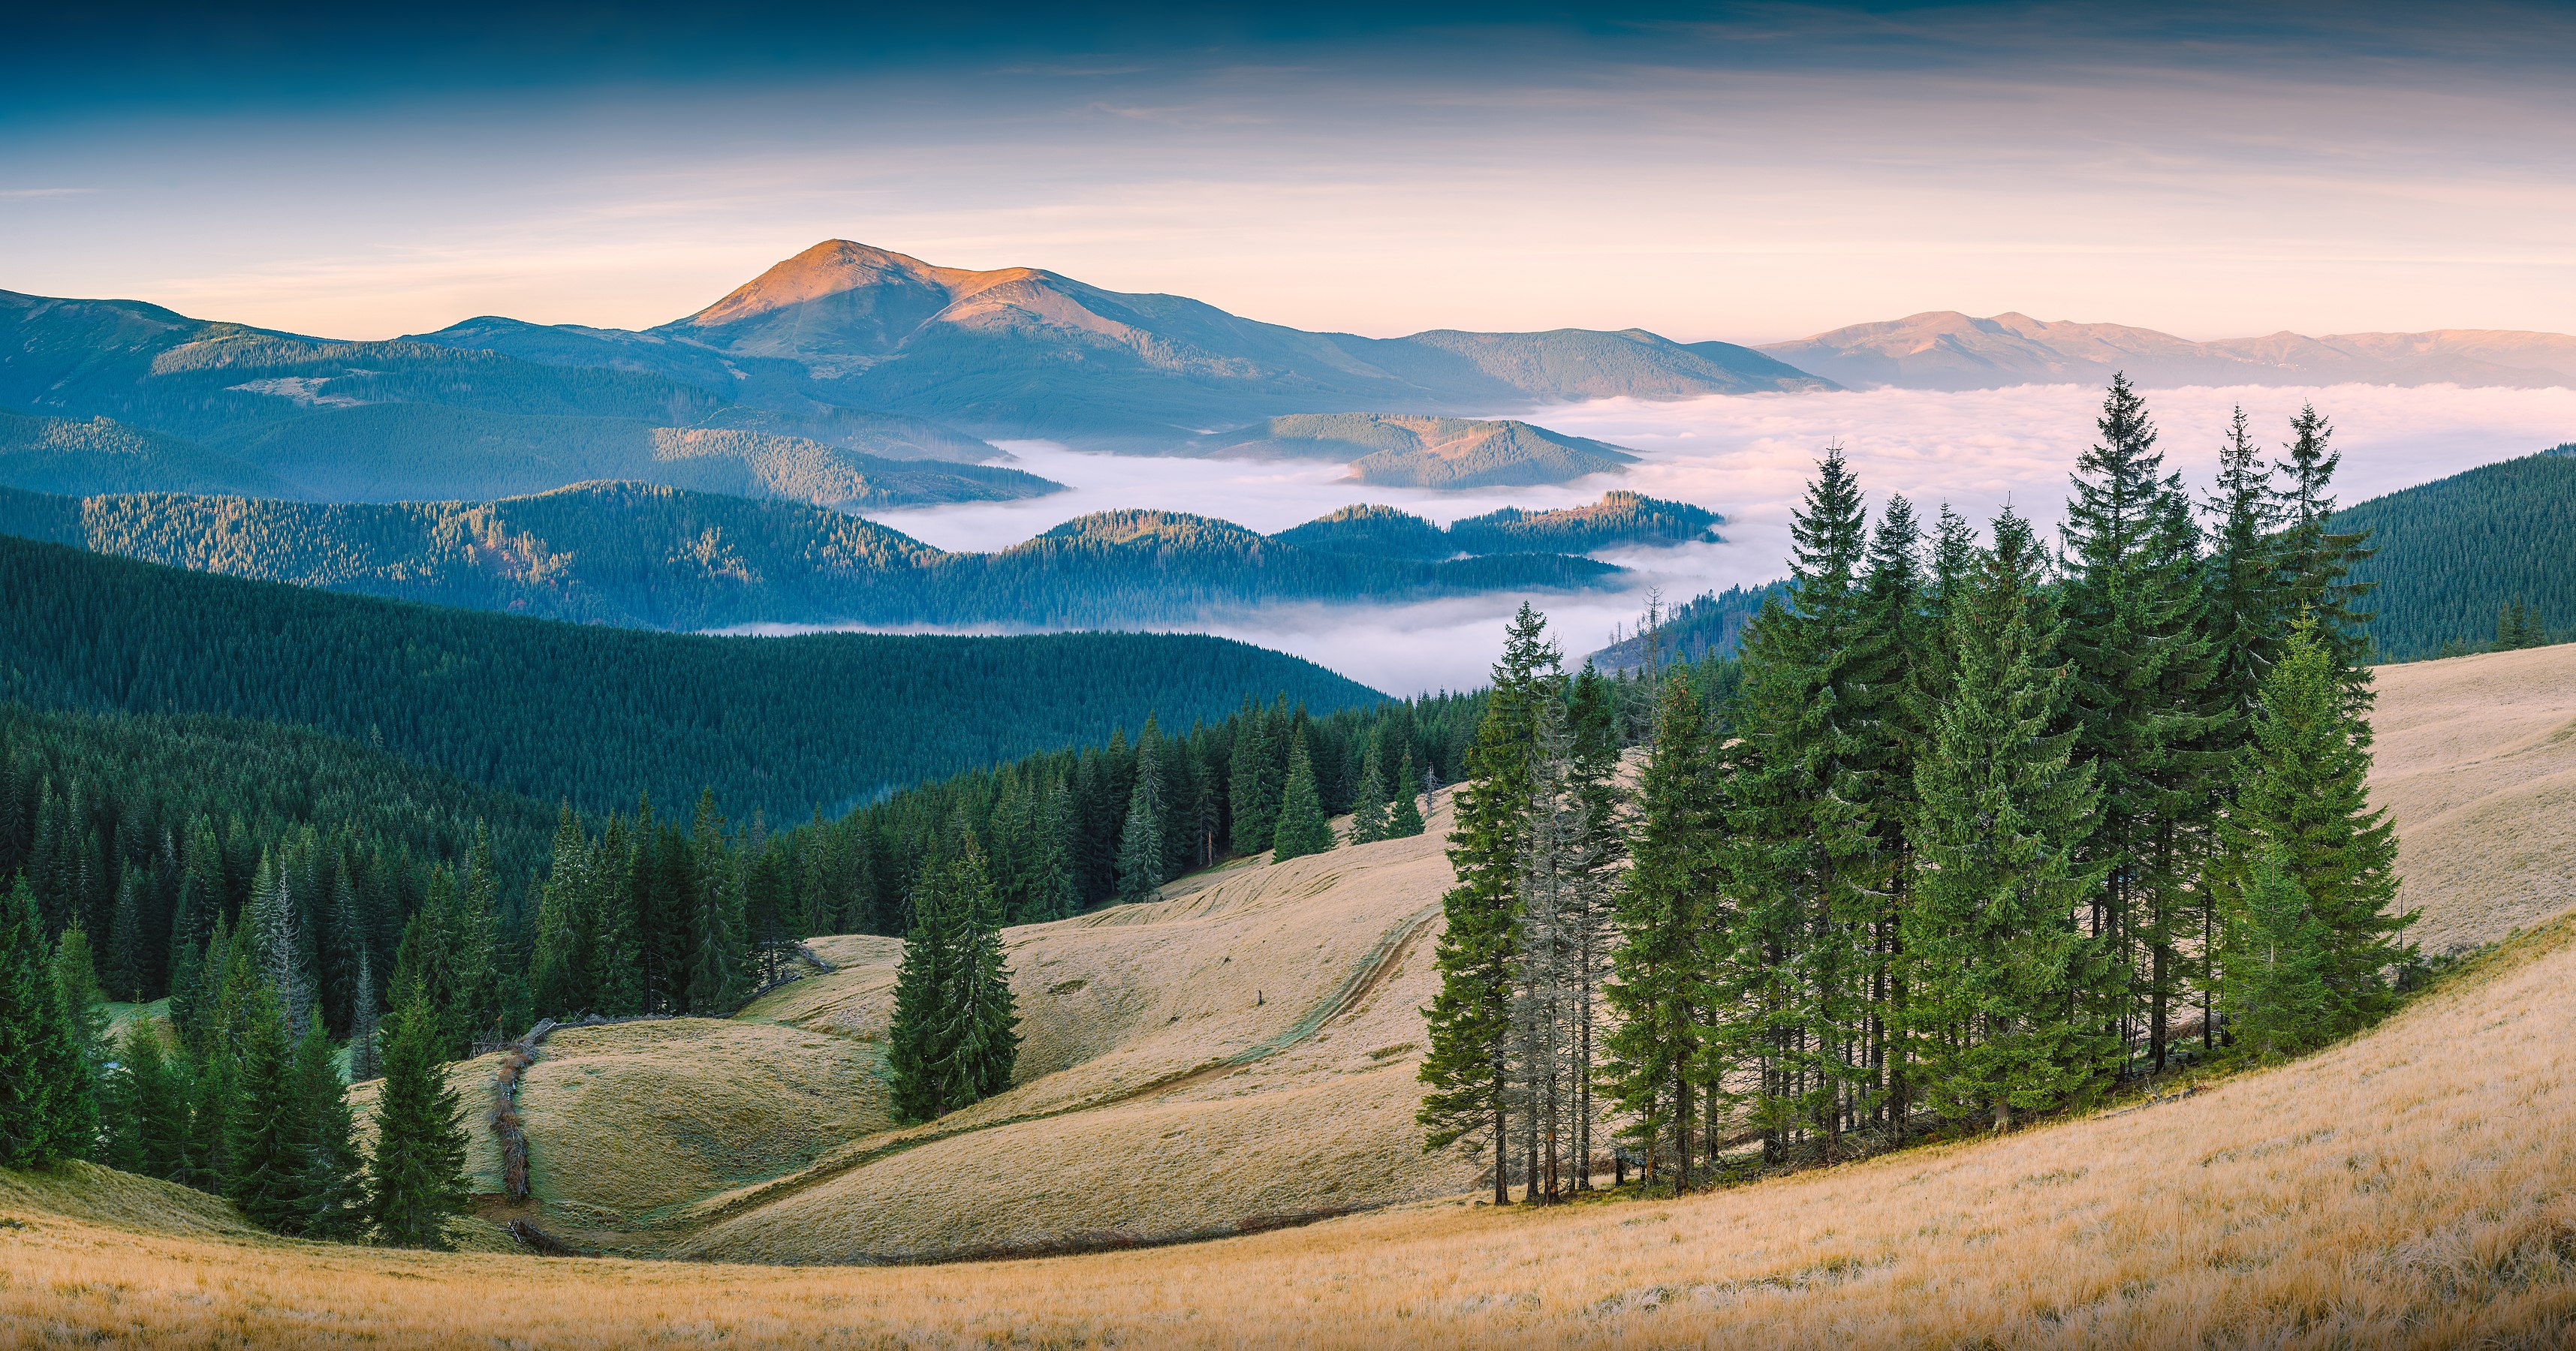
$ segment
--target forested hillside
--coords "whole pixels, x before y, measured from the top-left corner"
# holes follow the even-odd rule
[[[36,706],[218,714],[318,727],[494,787],[603,810],[644,793],[681,803],[710,786],[729,813],[791,819],[932,776],[1099,738],[1155,709],[1176,724],[1229,711],[1247,696],[1282,694],[1321,712],[1374,701],[1381,696],[1309,663],[1226,640],[1184,635],[1074,634],[1008,638],[905,637],[857,634],[734,640],[646,633],[451,610],[196,574],[16,539],[0,539],[0,695]]]
[[[1592,474],[1621,472],[1636,456],[1605,442],[1558,433],[1520,421],[1364,413],[1292,414],[1190,441],[1185,448],[1197,454],[1314,457],[1349,460],[1353,480],[1377,485],[1451,489],[1560,483]]]
[[[2385,660],[2407,661],[2494,644],[2509,606],[2529,613],[2537,633],[2504,635],[2506,647],[2576,634],[2576,456],[2562,449],[2494,464],[2344,508],[2330,518],[2337,533],[2366,533],[2375,554],[2355,566],[2353,579],[2373,587],[2362,607],[2374,613],[2366,631]]]
[[[708,495],[648,484],[600,483],[489,503],[332,504],[173,495],[54,497],[0,490],[0,531],[203,571],[470,608],[639,627],[704,629],[756,624],[1000,624],[1098,627],[1189,620],[1207,612],[1284,601],[1416,600],[1499,588],[1560,590],[1618,583],[1617,567],[1553,553],[1453,561],[1444,547],[1426,559],[1311,549],[1208,518],[1155,511],[1087,515],[997,554],[945,553],[878,524],[801,503]]]
[[[1421,558],[1522,553],[1584,554],[1605,548],[1673,545],[1718,539],[1713,529],[1723,518],[1694,504],[1649,497],[1616,489],[1592,505],[1536,511],[1508,507],[1456,521],[1445,530],[1420,517],[1385,505],[1363,504],[1346,507],[1271,537],[1303,548],[1388,557]]]

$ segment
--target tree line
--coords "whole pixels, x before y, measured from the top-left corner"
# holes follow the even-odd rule
[[[2370,555],[2364,537],[2332,528],[2330,426],[2305,409],[2277,463],[2261,458],[2240,411],[2204,501],[2164,470],[2144,400],[2116,378],[2074,480],[2056,550],[2009,508],[1979,535],[1945,507],[1926,537],[1908,502],[1891,496],[1872,528],[1855,475],[1830,449],[1795,518],[1792,578],[1750,621],[1721,693],[1702,689],[1711,666],[1654,674],[1655,721],[1631,783],[1619,777],[1590,674],[1570,678],[1528,607],[1512,623],[1460,790],[1421,1115],[1427,1146],[1487,1149],[1498,1203],[1515,1180],[1541,1201],[1592,1186],[1595,1122],[1616,1131],[1615,1177],[1635,1161],[1653,1186],[1680,1190],[1718,1169],[1844,1158],[1934,1128],[1992,1127],[2089,1102],[2119,1082],[2193,1058],[2292,1054],[2383,1015],[2414,953],[2401,941],[2391,828],[2366,802],[2370,687],[2356,564]]]

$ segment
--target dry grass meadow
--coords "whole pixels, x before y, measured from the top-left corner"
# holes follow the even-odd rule
[[[886,1130],[880,1098],[839,1090],[881,1046],[890,950],[867,939],[834,940],[844,972],[784,989],[734,1023],[631,1040],[603,1028],[551,1046],[524,1093],[542,1216],[699,1261],[412,1254],[298,1244],[253,1236],[205,1197],[96,1170],[0,1178],[0,1344],[577,1346],[958,1345],[1995,1345],[2531,1346],[2576,1344],[2576,918],[2567,918],[2576,792],[2576,646],[2383,670],[2379,789],[2402,827],[2409,903],[2423,907],[2427,950],[2503,939],[2379,1029],[2293,1065],[2213,1083],[2188,1096],[1685,1199],[1499,1212],[1464,1199],[1465,1165],[1418,1155],[1408,1125],[1430,925],[1416,918],[1446,880],[1435,838],[1190,878],[1166,901],[1013,932],[1030,1058],[1013,1092],[930,1129]],[[749,1265],[746,1260],[851,1262],[1036,1245],[1070,1236],[1175,1237],[1270,1215],[1388,1203],[1368,1214],[1182,1246],[924,1267]]]

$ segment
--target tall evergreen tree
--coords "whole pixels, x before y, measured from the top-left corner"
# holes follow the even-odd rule
[[[1469,778],[1453,796],[1456,820],[1447,851],[1457,879],[1442,901],[1446,923],[1435,957],[1442,985],[1426,1013],[1430,1043],[1419,1075],[1428,1088],[1416,1120],[1427,1128],[1426,1150],[1438,1150],[1483,1133],[1489,1137],[1495,1202],[1509,1201],[1510,1040],[1514,963],[1519,944],[1517,897],[1522,839],[1531,800],[1536,700],[1551,697],[1561,659],[1545,635],[1545,620],[1525,601],[1509,626],[1467,768]]]
[[[943,1076],[954,1054],[949,1039],[956,1018],[947,1001],[958,983],[954,972],[964,959],[965,936],[944,868],[933,861],[914,884],[910,907],[912,921],[897,972],[888,1050],[893,1115],[900,1122],[930,1121],[952,1109],[953,1087]]]
[[[1358,784],[1354,800],[1349,839],[1352,844],[1371,843],[1388,837],[1392,810],[1392,795],[1386,781],[1386,773],[1382,760],[1380,739],[1371,737],[1364,751]]]
[[[1293,736],[1275,833],[1273,862],[1332,850],[1335,841],[1321,804],[1315,771],[1306,736]]]
[[[952,903],[964,919],[964,936],[957,970],[960,986],[951,1000],[959,1026],[957,1068],[951,1080],[971,1092],[970,1102],[1008,1089],[1020,1040],[1014,995],[1001,936],[1003,915],[974,836],[961,826],[949,868]]]
[[[365,949],[360,948],[353,992],[350,1019],[350,1079],[354,1082],[364,1082],[378,1077],[382,1071],[382,1047],[380,1043],[379,1008],[371,961]]]
[[[192,1177],[188,1145],[189,1088],[183,1060],[175,1058],[149,1020],[138,1020],[128,1025],[119,1050],[121,1097],[118,1130],[129,1138],[117,1166],[165,1181],[188,1183]]]
[[[465,1212],[467,1196],[464,1172],[466,1141],[457,1095],[445,1080],[441,1029],[436,1015],[423,1000],[416,997],[402,1007],[394,1020],[378,1108],[376,1137],[367,1171],[366,1217],[378,1242],[401,1247],[445,1249],[448,1219]]]
[[[1620,940],[1610,957],[1613,977],[1603,993],[1618,1022],[1606,1040],[1603,1086],[1646,1150],[1648,1184],[1654,1185],[1659,1161],[1676,1164],[1669,1186],[1686,1191],[1699,1087],[1724,1081],[1727,1066],[1706,1060],[1709,966],[1705,945],[1724,943],[1730,926],[1718,875],[1721,796],[1713,741],[1706,723],[1706,708],[1685,667],[1677,667],[1660,680],[1659,707],[1650,752],[1638,777],[1633,863],[1616,891],[1614,921]]]
[[[104,992],[96,974],[94,952],[85,930],[76,924],[59,937],[49,962],[50,981],[83,1063],[94,1072],[107,1058],[107,1019]]]
[[[1140,741],[1140,763],[1131,794],[1117,857],[1118,899],[1131,902],[1151,899],[1166,878],[1164,871],[1166,855],[1163,789],[1165,777],[1160,764],[1160,740]]]
[[[274,1233],[298,1233],[305,1215],[304,1178],[307,1163],[305,1105],[299,1098],[286,1023],[272,992],[263,981],[251,1001],[238,1059],[236,1087],[227,1125],[229,1164],[223,1192],[249,1219]]]
[[[2300,622],[2265,687],[2250,752],[2242,763],[2226,830],[2227,860],[2220,870],[2220,891],[2241,915],[2259,908],[2251,894],[2263,866],[2276,869],[2319,924],[2318,976],[2329,998],[2327,1034],[2349,1031],[2387,1012],[2395,1000],[2386,976],[2410,951],[2399,937],[2414,915],[2396,912],[2395,837],[2383,811],[2369,807],[2366,779],[2371,757],[2337,668],[2332,644],[2314,621]],[[2265,926],[2275,942],[2283,932],[2275,925]],[[2285,892],[2261,900],[2279,903]]]
[[[1389,813],[1386,838],[1408,838],[1424,834],[1427,827],[1419,804],[1420,783],[1411,750],[1407,747],[1401,757]]]
[[[293,1050],[290,1084],[302,1165],[296,1180],[297,1212],[289,1231],[313,1238],[341,1238],[353,1234],[361,1223],[363,1196],[360,1161],[353,1140],[353,1120],[326,1030],[318,1017],[308,1020],[308,1028]]]
[[[61,1160],[87,1157],[95,1145],[99,1112],[90,1069],[79,1049],[47,962],[40,910],[33,890],[22,876],[0,900],[0,1064],[8,1071],[0,1076],[0,1167],[24,1169],[49,1166]]]
[[[2078,932],[2073,919],[2107,864],[2082,862],[2076,849],[2098,800],[2092,766],[2072,763],[2073,729],[2053,734],[2070,684],[2027,526],[2008,512],[1999,521],[1974,594],[1951,610],[1947,637],[1958,664],[1955,686],[1933,716],[1934,744],[1915,770],[1921,806],[1911,842],[1927,867],[1905,919],[1905,950],[1910,974],[1909,1039],[1933,1105],[1950,1115],[1985,1113],[1998,1131],[2008,1128],[2013,1110],[2042,1111],[2081,1097],[2105,1075],[2118,1043],[2099,1022],[2087,989],[2106,983],[2108,939]]]
[[[2219,961],[2231,1038],[2238,1051],[2259,1060],[2306,1051],[2329,1037],[2341,1021],[2325,979],[2330,936],[2314,911],[2313,901],[2291,876],[2282,848],[2267,840],[2256,843],[2241,886],[2230,888],[2223,906]]]
[[[751,958],[742,872],[727,845],[711,791],[702,791],[691,839],[697,885],[690,919],[692,949],[687,996],[689,1011],[702,1014],[728,1014],[735,1010],[750,989],[745,979]]]
[[[2341,456],[2331,448],[2332,426],[2309,404],[2292,420],[2292,439],[2274,470],[2281,529],[2277,543],[2284,617],[2308,616],[2316,625],[2319,640],[2329,652],[2347,712],[2361,716],[2370,708],[2368,624],[2373,614],[2359,608],[2373,584],[2350,581],[2352,569],[2375,554],[2364,534],[2333,533],[2329,519],[2336,508],[2331,484]],[[2366,746],[2369,734],[2366,722],[2360,728]]]
[[[1235,853],[1258,853],[1275,841],[1277,816],[1283,784],[1273,773],[1275,750],[1274,731],[1264,712],[1247,700],[1238,718],[1230,759],[1231,837]]]

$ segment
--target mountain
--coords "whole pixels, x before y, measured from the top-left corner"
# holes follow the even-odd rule
[[[1447,534],[1459,549],[1472,554],[1538,553],[1543,552],[1585,553],[1617,546],[1663,546],[1719,540],[1715,528],[1723,518],[1702,508],[1625,491],[1611,491],[1596,503],[1579,507],[1533,512],[1511,507],[1453,522]]]
[[[1640,331],[1479,334],[1438,331],[1393,340],[1310,332],[1249,320],[1186,297],[1113,292],[1032,267],[971,272],[848,241],[831,239],[778,264],[698,313],[650,331],[650,336],[688,341],[738,359],[799,362],[827,398],[952,421],[992,435],[1043,435],[1101,444],[1163,448],[1201,428],[1328,408],[1464,411],[1563,399],[1626,395],[1658,399],[1828,385],[1757,352],[1719,343],[1690,348]]]
[[[0,697],[36,708],[221,715],[303,726],[370,744],[483,785],[592,810],[630,805],[641,790],[674,811],[711,787],[728,813],[784,821],[870,798],[884,789],[1135,728],[1151,710],[1176,727],[1280,694],[1322,712],[1384,697],[1309,662],[1236,642],[1196,635],[1088,633],[999,638],[828,634],[789,638],[714,638],[557,623],[200,574],[23,539],[0,537]]]
[[[2366,629],[2384,660],[2410,661],[2495,640],[2500,610],[2510,601],[2531,606],[2545,632],[2561,636],[2576,628],[2576,457],[2561,449],[2489,465],[2347,507],[2330,517],[2337,532],[2368,532],[2377,553],[2354,569],[2354,579],[2375,586],[2360,604],[2376,614]]]
[[[340,342],[202,321],[133,301],[58,301],[0,291],[0,402],[67,425],[0,424],[0,470],[14,486],[69,491],[240,491],[340,500],[503,496],[612,476],[710,489],[874,505],[1032,495],[1057,486],[1032,476],[973,464],[927,471],[892,461],[1007,459],[998,449],[933,422],[798,399],[774,407],[736,403],[734,390],[691,383],[643,366],[551,364],[430,341]]]
[[[2576,385],[2576,337],[2549,333],[2455,330],[2408,334],[2362,333],[2313,338],[2287,332],[2252,338],[2196,342],[2148,329],[2109,324],[2040,321],[2015,312],[1979,319],[1953,311],[1935,311],[1886,322],[1856,325],[1790,342],[1765,344],[1757,350],[1845,385],[1965,391],[2033,383],[2101,384],[2119,370],[2141,385],[2298,385],[2346,382],[2521,387]]]
[[[1115,626],[1186,621],[1207,613],[1299,601],[1410,601],[1499,589],[1567,590],[1620,584],[1622,569],[1561,553],[1524,551],[1506,559],[1371,556],[1302,547],[1211,518],[1152,511],[1110,511],[1072,520],[1035,539],[993,554],[948,553],[866,520],[796,502],[728,497],[637,483],[597,483],[491,502],[344,504],[158,494],[59,497],[0,490],[0,532],[200,571],[452,606],[624,626],[694,630],[764,624]]]
[[[1350,460],[1351,479],[1375,485],[1455,489],[1560,483],[1598,473],[1618,473],[1638,458],[1632,453],[1604,442],[1557,433],[1519,421],[1353,413],[1288,415],[1187,443],[1198,453],[1216,455],[1270,455]]]

